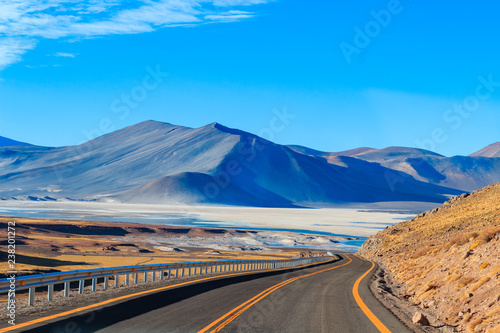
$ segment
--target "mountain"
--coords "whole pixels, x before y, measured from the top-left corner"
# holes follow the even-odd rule
[[[316,156],[310,156],[271,142],[252,134],[215,123],[195,129],[152,121],[146,121],[105,135],[78,146],[52,148],[31,146],[0,148],[0,193],[3,198],[24,195],[43,197],[106,200],[116,200],[124,202],[169,203],[200,203],[272,207],[321,206],[350,202],[406,201],[443,202],[451,195],[458,195],[461,191],[419,181],[401,171],[390,169],[380,164],[348,156],[339,156],[335,161]]]
[[[500,181],[500,158],[495,156],[496,143],[477,153],[467,156],[460,156],[446,157],[427,150],[403,147],[390,147],[382,149],[361,148],[335,153],[320,152],[316,155],[314,150],[296,150],[300,152],[324,158],[330,163],[336,163],[338,156],[347,156],[378,164],[392,170],[396,170],[423,182],[458,189],[464,191],[472,191],[496,182]]]
[[[22,142],[21,142],[4,137],[0,136],[0,147],[14,146],[25,145],[30,145],[30,144]]]
[[[498,305],[500,266],[500,182],[476,191],[451,199],[442,206],[421,214],[408,221],[393,225],[371,237],[365,242],[359,252],[365,257],[377,261],[386,272],[378,276],[389,275],[395,284],[401,284],[396,288],[403,293],[395,292],[416,305],[420,305],[430,315],[440,318],[460,331],[477,332],[497,332],[500,327],[500,309]],[[392,290],[392,282],[382,286],[387,290]]]
[[[469,156],[478,157],[500,157],[500,142],[496,142],[496,143],[490,145],[474,153],[469,155]]]

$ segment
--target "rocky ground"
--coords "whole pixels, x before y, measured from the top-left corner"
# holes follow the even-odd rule
[[[382,298],[396,298],[403,308],[408,304],[407,317],[420,312],[429,319],[430,323],[421,320],[419,326],[424,329],[436,328],[442,330],[453,329],[457,331],[496,333],[500,332],[500,184],[495,184],[469,194],[453,198],[440,207],[419,215],[413,219],[389,227],[369,239],[363,246],[359,252],[362,256],[377,261],[385,272],[374,291]]]
[[[221,260],[226,259],[265,259],[298,257],[301,252],[315,249],[328,250],[337,249],[340,241],[349,239],[345,237],[318,236],[294,233],[262,231],[253,231],[213,228],[171,227],[162,225],[112,222],[99,222],[29,219],[15,219],[16,269],[20,275],[105,267],[187,261]],[[6,238],[0,245],[0,269],[7,272],[7,254],[8,244]],[[7,233],[7,224],[10,219],[0,219],[0,229]]]

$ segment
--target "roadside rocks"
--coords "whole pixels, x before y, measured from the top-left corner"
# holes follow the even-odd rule
[[[430,323],[426,316],[424,315],[420,312],[416,312],[414,316],[413,317],[412,322],[415,324],[423,326],[429,326],[430,324]]]

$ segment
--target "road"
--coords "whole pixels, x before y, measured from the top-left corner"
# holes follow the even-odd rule
[[[356,282],[372,267],[372,263],[351,255],[342,255],[338,261],[300,269],[248,274],[216,279],[188,285],[118,302],[97,311],[82,313],[69,318],[58,318],[39,323],[37,327],[29,326],[25,328],[25,332],[61,333],[82,332],[177,332],[181,333],[192,332],[337,332],[369,333],[374,332],[391,332],[398,333],[411,332],[407,328],[374,298],[368,288],[369,275],[359,283],[359,298],[356,302],[354,287]]]

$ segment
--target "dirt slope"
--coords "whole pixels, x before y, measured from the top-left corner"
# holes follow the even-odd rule
[[[404,285],[407,293],[403,297],[427,310],[441,320],[456,327],[457,331],[480,332],[500,332],[500,182],[472,193],[453,198],[440,207],[409,220],[387,228],[369,239],[363,246],[359,252],[362,256],[377,261],[386,267],[397,282]]]

